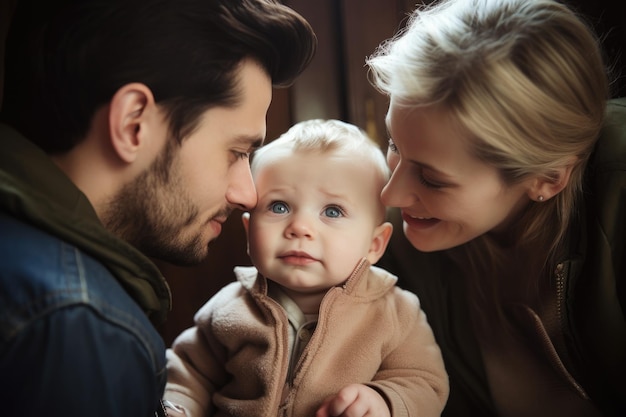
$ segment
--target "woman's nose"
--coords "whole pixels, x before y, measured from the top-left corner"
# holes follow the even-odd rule
[[[383,204],[388,207],[407,207],[411,205],[418,199],[415,188],[415,184],[410,175],[410,174],[403,169],[402,164],[398,164],[395,168],[389,180],[381,192],[381,196],[380,197]]]

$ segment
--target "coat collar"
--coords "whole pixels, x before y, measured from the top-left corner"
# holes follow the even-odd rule
[[[397,281],[397,277],[390,273],[378,267],[371,265],[364,257],[358,264],[345,282],[341,286],[346,294],[356,297],[376,298],[388,291],[394,286]],[[234,271],[238,281],[249,291],[262,294],[267,295],[267,278],[258,273],[257,269],[252,266],[237,266]]]
[[[169,287],[157,267],[145,256],[136,249],[107,231],[101,223],[88,199],[42,150],[24,138],[16,131],[5,125],[0,125],[1,148],[0,157],[0,209],[11,215],[50,233],[78,247],[104,264],[146,313],[154,323],[162,323],[171,307],[171,297]]]

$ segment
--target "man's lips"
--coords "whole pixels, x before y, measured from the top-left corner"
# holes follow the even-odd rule
[[[214,233],[214,237],[212,238],[216,238],[221,233],[222,227],[222,222],[219,221],[215,219],[211,219],[209,223],[212,227]]]
[[[223,223],[227,220],[228,216],[217,216],[213,218],[209,221],[209,222],[212,226],[215,235],[214,238],[218,236],[221,232]]]
[[[299,266],[300,265],[307,265],[318,261],[317,259],[305,252],[299,251],[288,251],[278,256],[278,258],[287,264]]]

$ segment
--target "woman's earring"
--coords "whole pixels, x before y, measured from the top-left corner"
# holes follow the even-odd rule
[[[542,195],[539,195],[537,198],[538,201],[541,202],[545,199],[544,198]]]

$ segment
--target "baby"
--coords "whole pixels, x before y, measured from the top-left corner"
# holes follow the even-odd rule
[[[195,315],[195,326],[183,332],[168,352],[168,380],[165,397],[182,416],[338,416],[342,415],[361,416],[439,416],[446,402],[449,390],[447,376],[439,348],[416,296],[395,286],[396,277],[374,265],[384,253],[392,231],[392,225],[385,221],[385,208],[378,197],[390,174],[381,149],[355,126],[336,120],[311,120],[296,124],[282,136],[258,150],[253,156],[252,171],[258,195],[257,207],[242,217],[248,239],[248,251],[254,267],[235,267],[237,281],[226,286],[207,302]]]

